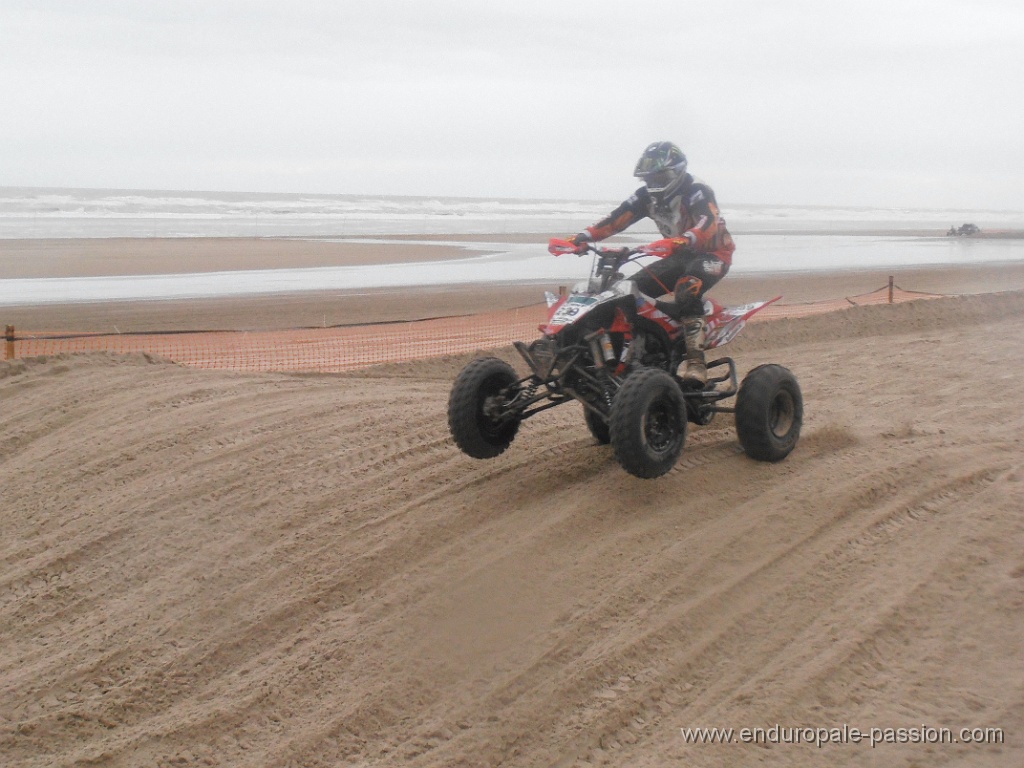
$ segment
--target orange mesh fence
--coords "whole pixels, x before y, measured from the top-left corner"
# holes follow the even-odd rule
[[[360,326],[249,332],[222,331],[194,333],[114,334],[68,334],[20,331],[15,335],[13,356],[21,357],[101,350],[122,353],[149,353],[194,367],[257,371],[301,371],[338,372],[376,364],[466,352],[506,345],[515,340],[537,336],[537,325],[547,317],[543,304],[481,315]]]
[[[147,353],[199,368],[257,371],[339,372],[382,363],[397,362],[505,346],[517,340],[529,340],[537,336],[537,326],[548,317],[544,304],[493,313],[351,327],[313,328],[250,332],[240,331],[184,332],[134,334],[70,334],[55,332],[26,332],[7,327],[5,354],[7,359],[90,351],[109,351],[119,353]],[[901,302],[925,298],[937,298],[938,294],[924,294],[893,288],[883,288],[871,293],[843,299],[801,304],[773,304],[754,316],[753,321],[784,317],[800,317],[829,312],[853,306]]]
[[[773,304],[753,316],[752,321],[771,319],[781,317],[801,317],[831,312],[856,306],[862,306],[895,303],[924,299],[942,298],[942,294],[908,291],[892,285],[892,288],[884,287],[870,293],[838,299],[805,303],[787,304]]]

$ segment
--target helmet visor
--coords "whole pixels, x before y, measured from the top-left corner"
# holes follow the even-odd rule
[[[662,192],[673,184],[680,177],[680,171],[676,168],[669,168],[654,172],[643,174],[642,178],[649,191],[654,192]]]

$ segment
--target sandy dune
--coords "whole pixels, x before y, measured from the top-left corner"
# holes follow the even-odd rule
[[[527,422],[510,451],[492,462],[474,462],[453,448],[444,420],[448,387],[464,359],[405,364],[334,376],[248,375],[197,371],[139,357],[89,356],[0,363],[0,752],[6,765],[429,766],[1024,765],[1024,447],[1022,293],[853,309],[828,316],[763,323],[731,347],[743,372],[767,360],[788,365],[800,379],[806,399],[805,435],[792,457],[777,466],[754,463],[741,454],[728,417],[692,431],[681,465],[660,481],[640,481],[619,470],[608,448],[594,445],[574,405]],[[1006,736],[1002,745],[693,745],[681,738],[680,727],[772,727],[999,727]]]

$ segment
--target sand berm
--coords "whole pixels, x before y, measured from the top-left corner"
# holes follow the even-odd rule
[[[577,405],[560,407],[525,424],[510,451],[492,462],[473,461],[455,449],[446,427],[446,394],[465,357],[382,367],[344,375],[255,375],[197,371],[151,358],[98,354],[0,363],[0,763],[9,766],[558,766],[773,765],[1004,766],[1024,764],[1024,442],[1024,294],[1015,292],[872,307],[751,326],[730,349],[742,372],[771,360],[794,370],[807,400],[804,434],[795,452],[779,465],[754,462],[741,453],[729,415],[691,432],[681,463],[660,481],[640,481],[621,471],[608,448],[593,444]],[[680,728],[773,726],[1001,728],[1003,744],[717,745],[686,743]]]

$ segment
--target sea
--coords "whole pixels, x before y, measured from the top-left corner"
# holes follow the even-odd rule
[[[589,273],[590,259],[554,258],[535,244],[494,242],[492,235],[538,233],[567,237],[609,213],[620,200],[584,200],[423,197],[315,194],[73,189],[0,187],[0,239],[258,237],[385,243],[425,234],[468,255],[443,261],[300,269],[288,268],[202,274],[21,279],[0,279],[0,305],[227,296],[313,290],[352,290],[426,285],[582,279]],[[1024,239],[947,237],[948,229],[972,222],[986,232],[1024,229],[1024,210],[969,210],[733,204],[722,209],[737,244],[733,273],[790,272],[1024,261]],[[650,221],[643,221],[619,238],[627,246],[659,238]],[[487,241],[472,241],[473,234],[488,235]],[[459,240],[444,241],[445,234],[458,236]]]

